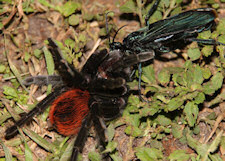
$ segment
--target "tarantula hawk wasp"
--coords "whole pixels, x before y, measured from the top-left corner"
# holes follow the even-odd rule
[[[120,52],[115,50],[108,53],[106,49],[95,53],[90,57],[80,72],[79,72],[71,65],[65,61],[58,47],[54,41],[50,38],[48,39],[49,45],[49,49],[53,56],[56,68],[59,72],[59,76],[50,76],[49,78],[44,76],[28,77],[25,81],[25,85],[36,84],[40,85],[45,84],[52,83],[56,86],[55,90],[44,99],[36,105],[36,107],[19,120],[11,127],[6,130],[6,138],[12,138],[17,132],[19,127],[21,127],[34,116],[42,112],[50,105],[51,105],[49,117],[51,123],[60,134],[67,136],[78,134],[74,144],[72,155],[70,160],[77,160],[78,152],[82,152],[83,147],[90,127],[93,124],[100,139],[100,143],[104,146],[106,141],[105,132],[105,121],[111,120],[119,116],[126,105],[129,92],[128,86],[126,84],[126,77],[130,75],[130,67],[141,62],[146,61],[150,58],[150,54],[145,54],[125,56]]]
[[[168,18],[156,22],[149,25],[149,19],[156,10],[161,0],[156,0],[152,7],[148,12],[145,18],[145,24],[146,26],[140,29],[129,34],[124,38],[123,43],[117,42],[114,41],[115,36],[112,43],[110,43],[110,49],[111,51],[115,50],[119,50],[125,54],[129,55],[145,53],[152,53],[151,57],[154,58],[155,53],[159,54],[162,53],[166,53],[185,46],[186,44],[194,41],[202,44],[215,45],[225,45],[224,44],[213,39],[200,39],[196,38],[198,33],[211,29],[215,22],[217,15],[215,10],[211,8],[202,8],[186,11]],[[141,75],[142,71],[141,64],[140,62],[138,66],[139,80],[138,86],[139,88],[139,96],[141,100],[146,101],[142,98],[140,90],[141,88]]]

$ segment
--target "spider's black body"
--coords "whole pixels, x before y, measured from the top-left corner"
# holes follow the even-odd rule
[[[36,107],[15,123],[15,125],[6,130],[6,138],[13,137],[17,132],[17,127],[21,127],[35,115],[45,110],[49,104],[51,107],[49,114],[50,121],[59,133],[66,135],[73,135],[78,133],[71,158],[71,160],[76,160],[78,153],[82,151],[85,140],[89,129],[92,124],[93,123],[102,144],[106,143],[104,121],[113,119],[119,116],[126,105],[129,92],[126,82],[131,73],[130,66],[148,60],[150,56],[148,53],[138,55],[124,56],[122,52],[115,50],[109,53],[105,50],[94,53],[88,60],[80,72],[79,72],[64,60],[58,47],[53,40],[49,39],[49,49],[53,55],[56,68],[59,72],[59,76],[43,77],[45,76],[30,77],[25,80],[25,85],[36,84],[42,85],[43,84],[53,83],[56,87],[54,91],[46,97],[46,98],[36,105]],[[59,83],[55,82],[59,81]]]

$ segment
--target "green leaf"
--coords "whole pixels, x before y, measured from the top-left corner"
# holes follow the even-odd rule
[[[4,73],[5,69],[6,71],[6,66],[5,66],[2,64],[0,64],[0,73]]]
[[[182,99],[178,98],[172,98],[169,103],[168,105],[168,109],[169,111],[173,111],[177,109],[183,105],[184,101]]]
[[[190,127],[193,127],[195,125],[197,118],[199,110],[197,104],[196,106],[193,102],[189,102],[185,105],[184,110],[184,112],[186,116],[186,118]]]
[[[212,153],[216,151],[218,148],[221,141],[222,136],[224,132],[223,131],[222,129],[217,135],[210,145],[208,149],[208,153]]]
[[[141,136],[142,132],[138,127],[133,126],[129,125],[131,126],[127,126],[125,130],[125,133],[128,135],[132,135],[130,136],[136,137]]]
[[[211,75],[211,72],[209,68],[201,68],[202,70],[204,80],[205,79],[209,79]]]
[[[52,144],[48,144],[50,143],[48,142],[44,139],[34,132],[26,128],[23,128],[23,131],[34,141],[40,146],[47,150],[48,151],[55,152],[58,148]]]
[[[76,138],[72,138],[74,139],[71,139],[70,143],[69,143],[63,152],[60,158],[60,161],[62,161],[69,160],[71,155],[72,155],[72,152],[74,144]],[[78,155],[78,159],[79,161],[79,156],[81,155]]]
[[[157,149],[153,148],[139,147],[141,148],[136,148],[136,152],[137,150],[136,154],[137,158],[141,160],[142,161],[155,161],[159,159],[162,159],[163,158],[163,154],[162,151]]]
[[[29,161],[33,160],[33,154],[31,150],[26,142],[27,141],[24,142],[25,146],[25,160]]]
[[[73,14],[69,17],[68,21],[70,25],[75,26],[79,24],[80,20],[80,15],[77,15]]]
[[[224,155],[225,149],[225,136],[223,136],[221,137],[221,141],[220,146],[221,144],[220,148],[221,152],[223,152]]]
[[[16,90],[13,88],[9,86],[5,86],[5,85],[2,87],[4,91],[2,92],[6,95],[11,97],[9,98],[18,98],[17,90]]]
[[[168,159],[171,161],[188,161],[190,157],[188,154],[187,155],[185,150],[176,150],[174,151],[169,155]]]
[[[124,5],[120,6],[119,10],[120,8],[120,12],[125,13],[136,13],[136,5],[133,0],[128,0]]]
[[[54,73],[55,66],[53,58],[51,54],[47,49],[45,46],[43,49],[46,62],[47,70],[49,75],[53,75]]]
[[[204,93],[210,95],[214,93],[215,93],[215,91],[221,88],[223,81],[223,77],[222,73],[218,72],[211,78],[211,80],[205,84],[204,84],[203,88],[204,86]]]
[[[191,60],[193,61],[199,59],[201,55],[201,53],[199,49],[200,48],[192,48],[194,49],[190,48],[192,49],[188,49],[187,53]]]
[[[220,155],[221,154],[216,153],[218,154],[212,154],[214,155],[209,154],[209,157],[211,161],[224,161],[223,157],[222,159]]]
[[[165,126],[167,126],[171,124],[171,120],[163,115],[158,115],[156,119],[160,125]]]
[[[149,66],[142,68],[142,77],[141,77],[144,82],[151,84],[156,82],[154,69],[153,66],[154,65],[149,65]]]
[[[186,136],[187,140],[187,144],[199,154],[199,155],[204,156],[206,155],[208,147],[208,145],[206,144],[199,143],[197,140],[190,136],[190,134],[187,134]]]
[[[195,83],[202,84],[204,79],[203,76],[202,70],[201,69],[199,65],[197,65],[194,67],[193,78],[193,82]]]
[[[88,153],[88,158],[92,161],[101,161],[101,157],[99,153],[93,151]]]
[[[67,2],[62,6],[57,7],[57,8],[61,14],[62,13],[65,17],[67,17],[71,15],[77,11],[77,10],[81,8],[81,4],[77,2],[69,1]]]
[[[7,147],[7,145],[6,147],[4,143],[0,138],[0,144],[5,154],[5,161],[12,161],[13,159],[12,155],[10,151]]]
[[[0,29],[1,31],[4,26],[0,21]]]
[[[206,30],[206,31],[201,32],[198,34],[198,38],[201,39],[209,39],[211,35],[211,31],[210,30]]]
[[[54,8],[54,6],[50,4],[47,0],[38,0],[40,4],[41,3],[43,5],[47,7]]]
[[[112,141],[113,138],[115,134],[115,129],[113,124],[111,123],[107,128],[107,133],[108,141],[107,139],[108,142]]]
[[[194,103],[199,104],[204,102],[205,98],[205,94],[201,92],[199,93],[198,94],[194,99]]]
[[[39,58],[37,59],[41,58],[42,51],[40,49],[36,49],[33,51],[33,55],[37,58]]]
[[[170,80],[170,76],[169,71],[164,68],[163,71],[162,69],[158,75],[158,79],[161,84],[164,85],[168,84]]]
[[[118,145],[118,143],[114,141],[110,142],[109,141],[107,145],[106,148],[102,153],[106,153],[113,152],[115,150]]]
[[[182,137],[183,130],[182,126],[174,123],[172,125],[172,133],[174,137],[178,139]]]
[[[225,27],[224,29],[225,23],[225,18],[221,18],[217,26],[216,27],[216,31],[220,34],[225,34]],[[222,0],[224,1],[225,1],[225,0]]]
[[[144,117],[148,116],[152,116],[157,113],[160,109],[159,104],[158,106],[155,102],[155,104],[150,106],[151,107],[147,106],[143,107],[145,108],[140,109],[140,111],[139,111],[141,116]]]
[[[207,57],[210,56],[213,51],[214,47],[213,45],[206,45],[208,46],[204,46],[201,51],[203,54],[203,55]]]
[[[86,13],[81,17],[85,20],[90,21],[94,18],[94,14],[92,13]]]

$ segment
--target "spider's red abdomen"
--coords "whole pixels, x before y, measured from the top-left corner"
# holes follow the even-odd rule
[[[82,121],[88,113],[89,112],[88,103],[90,96],[88,91],[83,91],[80,89],[72,89],[68,91],[67,91],[56,98],[54,102],[52,103],[51,108],[49,114],[49,118],[51,123],[56,129],[60,134],[67,136],[77,134],[82,124]]]

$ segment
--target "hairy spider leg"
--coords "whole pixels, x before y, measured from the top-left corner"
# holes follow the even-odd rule
[[[34,108],[19,120],[14,123],[14,125],[9,128],[5,131],[6,135],[5,136],[6,139],[9,139],[15,136],[18,132],[18,127],[21,127],[26,123],[31,120],[31,118],[35,115],[37,115],[44,111],[54,100],[57,96],[61,95],[65,90],[65,87],[63,86],[55,89],[53,93],[51,93],[34,107]]]

